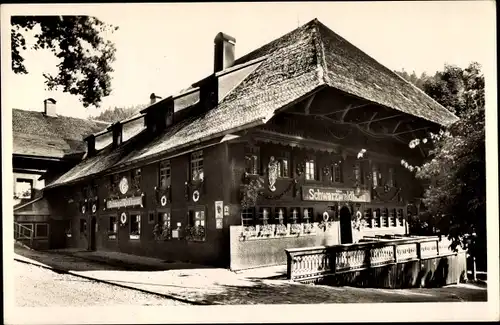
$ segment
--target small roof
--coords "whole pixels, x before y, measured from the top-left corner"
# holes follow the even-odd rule
[[[86,145],[83,139],[88,135],[103,130],[108,126],[108,123],[86,119],[63,116],[52,117],[46,116],[43,112],[14,109],[12,111],[13,133],[13,154],[55,158],[64,158],[71,155],[86,152]]]
[[[281,108],[305,98],[320,87],[331,87],[389,108],[415,116],[440,125],[446,126],[458,120],[458,118],[417,88],[400,77],[395,73],[382,65],[332,31],[316,19],[236,60],[234,65],[241,65],[260,58],[266,58],[258,62],[258,66],[224,97],[216,107],[201,115],[192,117],[169,128],[161,135],[148,143],[135,148],[115,161],[114,167],[136,162],[211,138],[265,123]],[[55,186],[93,175],[89,172],[78,172],[78,177],[68,177],[64,175],[49,186]],[[73,169],[85,169],[86,161]],[[96,173],[106,171],[101,168],[92,170]],[[68,174],[76,173],[71,170]]]

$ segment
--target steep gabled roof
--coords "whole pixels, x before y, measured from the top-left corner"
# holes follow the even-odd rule
[[[390,108],[425,119],[431,122],[445,126],[456,121],[457,117],[419,90],[342,38],[315,19],[291,32],[236,60],[235,65],[240,65],[259,58],[264,58],[255,69],[251,72],[219,102],[216,107],[201,115],[192,117],[175,125],[154,140],[125,154],[115,156],[113,167],[136,162],[186,146],[238,130],[265,123],[279,110],[304,98],[321,87],[331,87],[347,93]],[[92,172],[71,171],[49,186],[56,186],[101,172],[112,167],[105,164]],[[74,169],[86,168],[85,161]]]
[[[86,146],[84,140],[85,136],[105,129],[108,125],[107,123],[85,119],[63,116],[54,117],[46,116],[43,112],[14,109],[12,111],[13,135],[13,155],[25,155],[56,158],[63,158],[70,155],[86,152]]]

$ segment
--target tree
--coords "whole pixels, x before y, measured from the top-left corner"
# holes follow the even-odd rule
[[[485,266],[486,256],[486,190],[485,145],[484,77],[479,64],[473,63],[463,70],[457,67],[445,66],[444,72],[439,72],[431,79],[424,83],[424,90],[432,97],[442,105],[456,112],[460,116],[460,120],[438,134],[431,134],[428,139],[414,139],[409,147],[415,147],[422,142],[433,141],[434,147],[430,154],[430,159],[421,166],[415,168],[417,178],[430,181],[430,185],[426,188],[423,199],[426,209],[419,217],[419,221],[423,221],[436,229],[441,233],[448,235],[453,242],[453,246],[461,246],[468,249],[476,256],[482,252],[482,261]]]
[[[103,97],[108,96],[111,92],[111,78],[110,74],[113,70],[111,64],[115,59],[115,46],[110,40],[106,41],[102,35],[107,32],[113,32],[119,28],[105,23],[94,17],[84,16],[12,16],[11,21],[11,37],[12,71],[17,74],[27,74],[28,72],[24,63],[24,59],[21,52],[28,49],[25,35],[30,31],[35,31],[37,26],[41,30],[35,33],[34,37],[36,41],[30,48],[31,50],[50,49],[59,60],[61,62],[57,65],[58,71],[57,75],[44,74],[46,87],[50,90],[60,89],[71,94],[80,96],[82,102],[85,107],[92,105],[99,106]]]
[[[425,72],[422,73],[420,77],[418,77],[414,70],[411,75],[409,74],[403,69],[402,71],[393,71],[396,73],[406,80],[412,83],[419,88],[423,90],[424,88],[423,86],[426,81],[430,78]]]
[[[120,107],[109,108],[96,116],[89,116],[89,119],[94,119],[109,122],[114,122],[123,120],[128,118],[136,114],[148,105],[136,105],[134,106],[122,108]]]

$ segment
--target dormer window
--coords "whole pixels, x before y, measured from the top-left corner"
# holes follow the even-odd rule
[[[173,124],[173,107],[169,108],[168,109],[166,113],[165,120],[165,122],[167,127]]]

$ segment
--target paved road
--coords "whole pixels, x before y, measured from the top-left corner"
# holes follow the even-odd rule
[[[144,306],[148,305],[157,306],[173,306],[186,305],[185,303],[161,297],[156,295],[143,293],[136,290],[127,289],[111,285],[88,280],[71,275],[65,274],[59,274],[44,268],[15,261],[13,265],[13,273],[15,277],[15,293],[16,305],[20,307],[62,307],[75,306],[79,307],[90,306],[99,306],[127,305]]]

